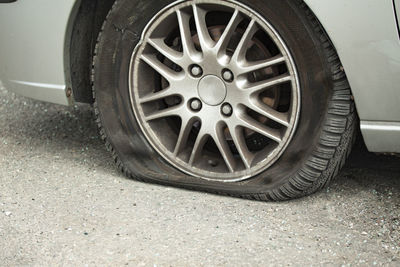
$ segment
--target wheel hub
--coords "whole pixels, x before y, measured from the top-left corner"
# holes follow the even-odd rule
[[[217,76],[211,75],[207,75],[200,80],[198,84],[198,94],[201,100],[206,104],[211,106],[215,106],[220,104],[224,101],[227,94],[227,89],[224,82],[219,78]]]

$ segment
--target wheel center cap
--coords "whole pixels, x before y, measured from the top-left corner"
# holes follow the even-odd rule
[[[226,97],[227,93],[227,90],[225,84],[221,79],[216,76],[212,75],[208,75],[208,76],[203,77],[198,84],[198,94],[201,100],[205,103],[209,105],[214,106],[218,105],[222,103]]]

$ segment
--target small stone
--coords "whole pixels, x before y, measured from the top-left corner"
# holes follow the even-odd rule
[[[7,211],[3,213],[7,216],[10,216],[12,213],[8,211]]]

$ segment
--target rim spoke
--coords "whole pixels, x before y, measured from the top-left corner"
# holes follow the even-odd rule
[[[248,62],[243,66],[241,68],[241,74],[249,73],[252,72],[272,66],[280,63],[285,62],[285,58],[281,55],[279,55],[268,59],[255,62]]]
[[[163,39],[161,38],[152,38],[154,39],[149,39],[149,44],[164,56],[174,63],[178,65],[183,57],[183,54],[171,48],[167,45],[165,43]]]
[[[259,93],[270,87],[284,83],[292,80],[292,77],[288,74],[284,74],[270,79],[248,84],[251,85],[247,87],[246,90],[251,94]]]
[[[266,126],[252,118],[246,115],[244,115],[240,117],[240,125],[244,127],[254,131],[279,143],[283,140],[282,139],[280,131]]]
[[[141,104],[150,102],[158,100],[169,97],[170,96],[179,95],[179,90],[177,90],[174,88],[168,87],[160,91],[153,93],[153,92],[146,95],[142,97],[140,97],[139,101]]]
[[[192,151],[189,161],[189,163],[192,167],[193,166],[195,162],[199,157],[203,149],[203,148],[207,141],[209,137],[209,135],[203,131],[201,129],[197,137],[194,145]]]
[[[228,24],[218,42],[216,46],[217,50],[217,53],[224,53],[225,55],[225,51],[236,29],[238,25],[242,20],[242,18],[238,10],[235,10]]]
[[[216,126],[215,132],[213,137],[214,141],[216,144],[230,172],[234,172],[235,171],[236,163],[233,155],[225,138],[225,136],[223,132],[223,128],[219,126]]]
[[[195,20],[196,27],[201,47],[204,53],[205,50],[214,46],[216,44],[215,43],[212,39],[208,31],[208,27],[207,27],[205,18],[207,12],[203,9],[198,7],[197,5],[193,4],[193,12]]]
[[[186,146],[189,135],[192,129],[193,125],[196,120],[193,118],[192,118],[188,120],[183,120],[182,118],[182,123],[178,139],[176,143],[174,151],[174,155],[176,155],[177,156],[183,149]]]
[[[180,73],[176,72],[172,70],[161,62],[159,61],[155,55],[142,54],[140,58],[144,61],[151,67],[167,80],[171,83],[171,82],[176,81],[182,79],[183,75]]]
[[[155,112],[145,117],[146,121],[150,121],[164,118],[173,116],[177,116],[180,117],[180,112],[185,112],[183,108],[182,110],[183,105],[182,104],[175,106],[171,107],[161,110]]]
[[[246,169],[250,169],[251,167],[252,162],[254,158],[254,154],[253,154],[248,150],[242,129],[241,127],[236,126],[232,127],[232,125],[229,129],[231,136],[236,148],[237,149],[242,160],[246,168]]]
[[[198,53],[197,52],[195,48],[190,30],[190,16],[186,13],[181,12],[183,11],[177,10],[176,12],[178,20],[179,27],[182,45],[184,54],[192,58],[195,58]]]
[[[250,101],[251,103],[248,107],[253,110],[266,117],[286,127],[290,126],[288,115],[288,113],[283,113],[276,110],[263,103],[261,103],[257,98],[257,101],[253,102],[254,101]]]
[[[255,19],[251,20],[238,45],[232,57],[233,60],[239,62],[245,60],[246,54],[246,52],[248,48],[251,43],[253,35],[255,34],[258,29],[258,27],[256,24]]]

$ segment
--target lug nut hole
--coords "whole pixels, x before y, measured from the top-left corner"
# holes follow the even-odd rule
[[[232,106],[228,103],[224,103],[221,107],[221,112],[223,115],[228,117],[232,115],[233,114],[233,110]]]
[[[201,110],[202,106],[202,102],[199,99],[195,98],[189,101],[189,106],[192,111],[196,111],[196,112]]]
[[[224,69],[222,72],[222,79],[223,77],[224,81],[229,82],[233,82],[234,78],[234,74],[228,69]]]
[[[192,76],[197,78],[202,76],[203,72],[202,68],[198,65],[191,65],[189,68],[190,73]]]

